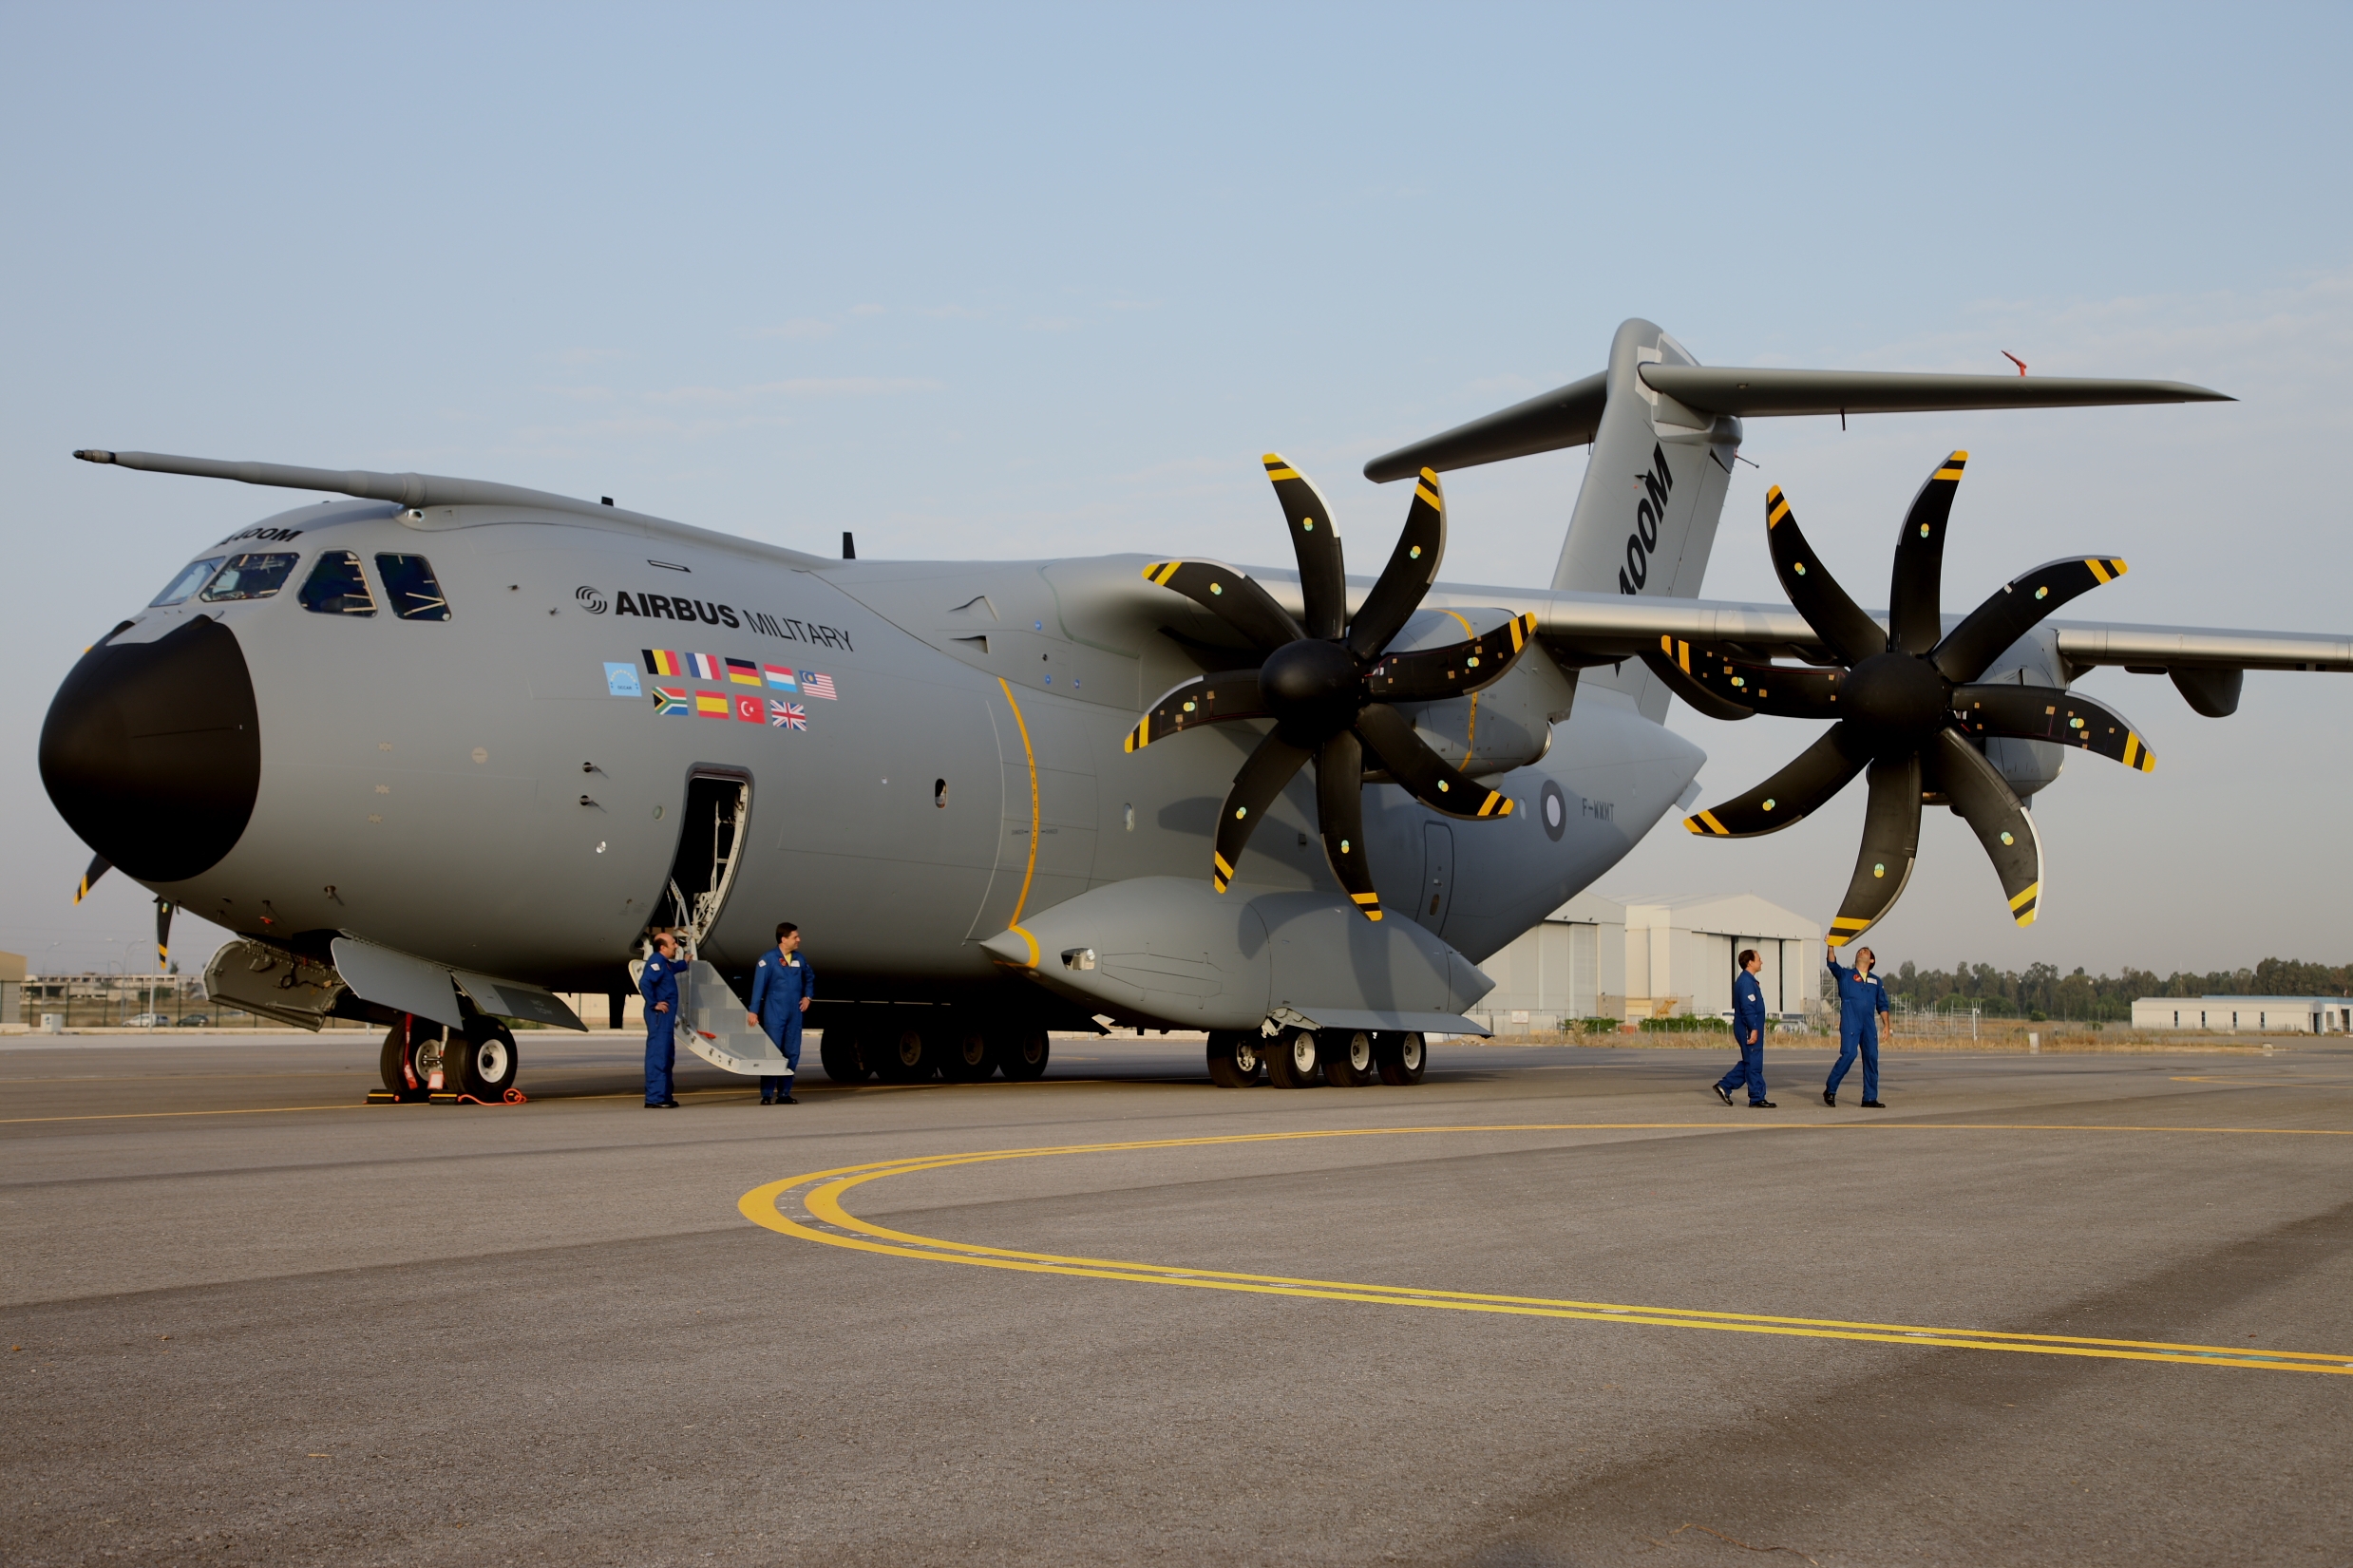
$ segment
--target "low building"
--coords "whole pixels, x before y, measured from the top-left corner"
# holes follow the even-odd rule
[[[23,1022],[22,997],[28,972],[28,960],[24,955],[0,952],[0,1025],[16,1025]]]
[[[1749,894],[1615,899],[1588,892],[1578,896],[1480,966],[1497,985],[1471,1013],[1500,1036],[1559,1030],[1562,1020],[1604,1017],[1633,1021],[1660,1016],[1729,1017],[1736,955],[1754,947],[1763,959],[1759,975],[1769,1011],[1795,1023],[1819,1006],[1824,944],[1812,920]]]
[[[2344,1032],[2353,1029],[2353,997],[2207,995],[2198,997],[2142,997],[2133,1003],[2132,1027],[2143,1030],[2202,1030],[2228,1032],[2257,1030],[2276,1032]]]

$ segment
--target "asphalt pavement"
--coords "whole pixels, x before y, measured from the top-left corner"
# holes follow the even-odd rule
[[[373,1041],[292,1037],[0,1040],[0,1561],[248,1563],[1293,1562],[2346,1563],[2353,1546],[2353,1049],[2282,1036],[2283,1050],[2021,1056],[1889,1050],[1883,1112],[1819,1104],[1826,1050],[1774,1045],[1772,1111],[1717,1104],[1720,1052],[1442,1044],[1418,1087],[1213,1089],[1193,1038],[1061,1038],[1042,1083],[837,1088],[810,1063],[800,1105],[760,1108],[754,1086],[696,1064],[681,1071],[682,1110],[643,1110],[630,1040],[534,1033],[523,1037],[523,1106],[369,1106]]]

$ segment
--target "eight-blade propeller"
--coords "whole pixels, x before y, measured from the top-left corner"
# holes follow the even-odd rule
[[[2017,924],[2032,924],[2041,897],[2041,850],[2032,818],[1972,737],[2013,737],[2078,746],[2147,772],[2154,765],[2145,743],[2125,720],[2105,707],[2057,688],[1978,682],[1990,664],[2056,608],[2127,571],[2121,558],[2078,557],[2052,561],[2006,584],[1943,636],[1940,610],[1941,560],[1947,520],[1967,454],[1955,451],[1928,479],[1911,503],[1896,550],[1887,631],[1857,608],[1812,552],[1777,485],[1766,497],[1769,545],[1776,573],[1793,606],[1831,650],[1840,669],[1780,666],[1666,637],[1645,662],[1675,690],[1703,711],[1732,719],[1758,713],[1836,720],[1812,746],[1758,787],[1685,820],[1693,834],[1737,839],[1776,831],[1812,813],[1868,767],[1869,790],[1862,849],[1828,941],[1837,947],[1856,938],[1894,904],[1912,870],[1924,798],[1942,798],[1971,825],[1991,860]]]
[[[1435,471],[1422,469],[1402,533],[1388,563],[1352,619],[1348,616],[1342,548],[1328,507],[1317,488],[1277,453],[1262,459],[1288,522],[1300,576],[1304,629],[1253,579],[1219,563],[1196,560],[1161,561],[1144,569],[1147,579],[1196,600],[1262,652],[1261,664],[1186,680],[1161,697],[1125,739],[1128,752],[1194,726],[1272,717],[1275,723],[1235,777],[1219,815],[1213,849],[1212,882],[1223,893],[1258,821],[1305,763],[1316,764],[1319,825],[1331,869],[1354,903],[1372,921],[1383,917],[1363,842],[1361,791],[1368,759],[1423,803],[1451,816],[1477,820],[1509,815],[1511,801],[1448,765],[1416,735],[1411,720],[1391,704],[1439,700],[1481,690],[1506,674],[1533,635],[1534,616],[1523,615],[1469,641],[1420,652],[1386,652],[1435,579],[1445,545],[1444,496]]]

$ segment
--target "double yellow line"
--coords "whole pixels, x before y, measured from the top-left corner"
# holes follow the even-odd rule
[[[904,1158],[808,1173],[753,1188],[739,1200],[739,1211],[753,1223],[802,1239],[900,1258],[1135,1283],[1407,1307],[1903,1345],[2353,1375],[2353,1353],[2335,1354],[1723,1312],[1395,1286],[1204,1269],[1001,1248],[922,1237],[872,1223],[848,1213],[842,1200],[854,1188],[887,1178],[1016,1160],[1332,1138],[1683,1129],[1733,1130],[1715,1123],[1622,1123],[1364,1128],[1122,1142]],[[2061,1126],[2051,1124],[1876,1124],[1742,1131],[2102,1131],[2217,1133],[2298,1132],[2302,1129]]]

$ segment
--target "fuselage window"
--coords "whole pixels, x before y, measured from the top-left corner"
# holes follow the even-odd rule
[[[210,578],[226,557],[216,557],[192,563],[174,578],[170,584],[150,602],[150,607],[168,607],[183,602]]]
[[[231,558],[201,595],[204,601],[254,600],[272,596],[279,591],[299,557],[294,553],[243,554]]]
[[[427,559],[421,556],[385,553],[375,557],[394,614],[407,620],[446,621],[450,617],[447,603]]]
[[[297,595],[304,609],[321,614],[372,616],[377,610],[356,553],[346,550],[332,550],[321,553]]]

